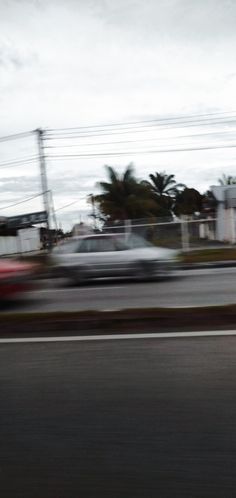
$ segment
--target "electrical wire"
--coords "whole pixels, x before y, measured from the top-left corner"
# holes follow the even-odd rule
[[[165,122],[173,120],[186,119],[190,119],[194,117],[203,117],[224,115],[221,117],[223,117],[227,114],[234,114],[236,111],[223,111],[221,112],[220,111],[216,112],[199,114],[187,114],[180,116],[175,116],[163,118],[157,118],[153,119],[136,121],[123,123],[114,123],[98,125],[79,126],[75,127],[62,128],[52,129],[48,129],[49,133],[53,131],[58,132],[62,131],[77,130],[85,129],[111,127],[124,126],[140,124],[156,122]]]
[[[97,157],[122,156],[142,154],[158,154],[162,153],[181,152],[197,151],[206,150],[222,149],[235,148],[236,144],[231,144],[227,145],[203,146],[198,147],[178,148],[173,149],[167,148],[169,149],[150,150],[128,151],[123,152],[95,153],[68,154],[56,155],[48,155],[47,157],[51,159],[64,159],[75,158],[84,157],[82,158],[91,157]]]
[[[1,207],[0,206],[0,210],[3,210],[8,209],[12,207],[14,207],[20,204],[25,203],[36,198],[41,196],[45,194],[44,193],[45,193],[47,192],[43,192],[43,193],[37,194],[31,197],[15,203],[7,206]]]
[[[22,160],[17,160],[6,162],[0,163],[0,168],[2,168],[15,167],[19,165],[28,164],[39,160],[38,156],[34,156],[36,157],[21,159]]]
[[[92,146],[111,145],[131,143],[150,142],[170,139],[170,137],[164,137],[158,138],[158,140],[155,136],[154,138],[150,138],[131,140],[122,140],[107,142],[94,142],[80,143],[60,145],[51,145],[53,146],[47,145],[45,147],[45,149],[52,149],[78,147]],[[229,131],[221,131],[219,132],[212,132],[195,134],[183,135],[178,135],[171,137],[174,140],[180,138],[193,138],[209,136],[216,135],[228,135]]]
[[[27,137],[35,133],[35,130],[30,130],[32,131],[23,132],[6,136],[0,137],[0,142],[2,142],[12,140],[23,138]]]
[[[71,203],[65,205],[57,209],[55,209],[55,212],[57,212],[71,206],[72,205],[73,205],[78,202],[85,199],[87,196],[76,200]]]
[[[70,139],[92,137],[108,136],[112,136],[135,133],[146,133],[155,131],[156,130],[152,130],[145,128],[147,129],[138,129],[132,130],[134,129],[124,130],[126,129],[120,130],[112,130],[108,132],[102,133],[87,133],[60,135],[49,135],[45,134],[45,140],[66,140]],[[221,124],[226,125],[232,124],[232,123],[236,124],[236,119],[235,117],[232,121],[227,120],[223,121],[207,122],[203,122],[185,123],[187,122],[179,123],[173,123],[170,128],[170,125],[149,125],[148,128],[155,127],[157,131],[162,130],[169,130],[186,128],[204,126],[217,125]]]
[[[142,128],[158,127],[163,126],[163,122],[166,127],[177,124],[179,125],[184,124],[192,124],[190,123],[199,124],[204,123],[208,124],[215,123],[226,123],[230,122],[235,121],[236,117],[234,114],[227,119],[223,116],[224,117],[213,118],[189,119],[188,120],[179,118],[175,119],[171,119],[167,124],[164,119],[161,121],[156,121],[155,123],[151,123],[141,124],[137,126],[132,126],[128,127],[124,124],[122,128],[117,128],[108,130],[109,134],[115,131],[121,131],[126,130],[130,131]],[[50,133],[47,129],[45,132],[48,135],[61,135],[65,136],[78,134],[83,136],[84,133],[93,133],[93,129],[87,130],[85,126],[85,128],[80,127],[82,131],[54,132],[53,134],[53,129]],[[106,126],[101,128],[94,132],[99,133],[103,131],[107,132]]]

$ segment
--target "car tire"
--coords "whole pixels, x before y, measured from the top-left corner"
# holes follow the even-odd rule
[[[85,274],[83,270],[79,268],[73,269],[75,268],[73,268],[68,271],[67,270],[66,278],[69,286],[79,286],[84,284],[86,280]]]
[[[139,261],[136,267],[136,277],[138,280],[145,281],[155,280],[155,275],[153,265],[146,263],[148,262],[142,261],[140,263]]]

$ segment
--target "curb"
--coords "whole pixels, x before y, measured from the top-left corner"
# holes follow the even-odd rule
[[[230,261],[209,262],[190,263],[186,263],[180,266],[182,270],[196,269],[200,269],[223,268],[236,267],[236,261],[232,260],[228,260]]]
[[[82,334],[86,331],[96,334],[101,332],[110,334],[114,332],[125,333],[148,332],[153,331],[158,332],[169,332],[172,330],[219,330],[232,328],[236,328],[236,304],[231,305],[185,308],[161,308],[139,309],[127,309],[112,311],[92,311],[70,312],[30,313],[7,313],[0,316],[0,324],[1,336],[11,334],[38,335],[68,333]]]

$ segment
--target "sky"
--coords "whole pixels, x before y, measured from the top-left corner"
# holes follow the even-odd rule
[[[234,144],[236,125],[236,58],[236,2],[232,0],[10,0],[0,0],[0,137],[41,128],[46,130],[44,143],[49,187],[52,191],[59,224],[68,229],[79,220],[86,221],[90,208],[87,201],[88,195],[99,191],[95,184],[105,178],[104,164],[109,164],[121,172],[133,161],[137,177],[147,179],[149,174],[159,170],[175,174],[176,180],[203,192],[223,174],[236,175],[235,159],[236,149],[227,147]],[[28,202],[8,207],[40,193],[41,186],[36,135],[32,134],[24,138],[0,142],[0,215],[11,216],[43,209],[42,198],[38,197]],[[205,149],[217,145],[227,145],[226,148]]]

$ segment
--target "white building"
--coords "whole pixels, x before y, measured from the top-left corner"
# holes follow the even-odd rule
[[[72,231],[72,235],[74,236],[78,236],[87,235],[93,233],[93,231],[92,227],[82,222],[79,223],[74,225]]]
[[[216,216],[216,240],[222,241],[229,242],[233,244],[236,242],[236,185],[227,185],[223,186],[211,186],[211,190],[215,197],[217,201]]]

